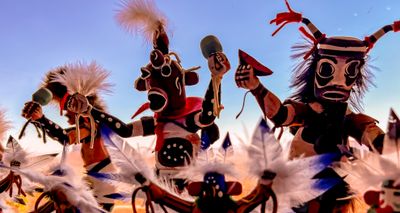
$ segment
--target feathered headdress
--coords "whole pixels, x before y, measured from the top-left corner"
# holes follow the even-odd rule
[[[93,61],[91,63],[87,64],[83,62],[70,63],[49,72],[46,76],[45,84],[44,86],[54,93],[53,96],[56,96],[60,105],[60,112],[64,109],[68,96],[73,95],[77,93],[86,97],[91,105],[101,110],[105,108],[99,97],[99,92],[110,92],[111,84],[106,81],[110,73]],[[91,138],[90,147],[93,148],[95,133],[95,124],[93,119],[90,114],[86,115],[76,114],[76,119],[75,117],[77,135],[79,135],[79,118],[82,116],[90,118],[91,130]],[[63,93],[58,92],[62,88]],[[81,138],[77,137],[78,143]]]
[[[385,181],[393,181],[393,186],[400,187],[400,148],[399,144],[400,132],[400,120],[392,109],[389,116],[388,133],[385,135],[383,151],[382,155],[381,155],[375,151],[373,152],[365,150],[360,150],[356,149],[350,154],[353,160],[345,162],[340,162],[334,169],[340,174],[345,177],[345,181],[351,186],[351,190],[360,195],[362,195],[369,189],[379,190]]]
[[[163,54],[167,54],[168,52],[169,39],[165,31],[167,22],[166,17],[162,13],[156,6],[152,0],[129,0],[122,2],[122,8],[117,12],[116,18],[119,24],[129,32],[133,32],[140,33],[144,36],[145,40],[153,43],[154,49],[160,50]]]
[[[87,97],[91,103],[93,105],[102,109],[103,107],[101,102],[98,96],[103,92],[107,93],[111,92],[110,88],[112,87],[112,84],[108,83],[107,79],[109,75],[109,72],[103,68],[94,61],[87,63],[79,61],[75,63],[70,63],[60,67],[54,69],[47,74],[45,79],[44,86],[50,87],[49,89],[53,92],[51,85],[54,84],[59,84],[65,87],[64,94],[55,94],[58,98],[62,100],[66,94],[72,95],[78,93]],[[60,104],[66,104],[61,102],[60,102]]]

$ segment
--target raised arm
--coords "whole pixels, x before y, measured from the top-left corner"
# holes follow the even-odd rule
[[[294,102],[290,102],[283,104],[277,96],[267,89],[264,86],[259,80],[257,76],[254,74],[254,70],[252,66],[248,64],[240,65],[239,66],[236,71],[235,78],[236,83],[238,87],[244,88],[250,90],[255,97],[265,117],[273,121],[276,126],[287,126],[292,124],[295,122],[301,122],[301,116],[298,116],[301,112],[303,110],[301,106],[297,106]]]
[[[154,134],[155,126],[155,121],[154,117],[143,117],[139,120],[127,124],[122,121],[114,116],[93,107],[89,103],[86,97],[80,94],[74,94],[68,98],[66,106],[69,111],[77,113],[86,114],[90,113],[96,121],[97,122],[105,125],[111,129],[120,136],[125,138],[137,136],[145,136]]]
[[[68,132],[70,132],[67,130],[62,128],[58,125],[44,116],[41,106],[37,103],[31,101],[26,103],[22,111],[22,116],[25,118],[30,119],[35,122],[39,123],[41,127],[45,129],[46,133],[53,139],[59,142],[63,145],[69,142]]]
[[[196,125],[201,128],[207,126],[211,125],[222,109],[221,102],[221,81],[224,74],[230,69],[230,65],[229,61],[223,52],[218,52],[211,55],[208,59],[208,65],[211,72],[211,80],[207,89],[204,99],[202,103],[202,108],[200,112],[195,115],[194,120]]]

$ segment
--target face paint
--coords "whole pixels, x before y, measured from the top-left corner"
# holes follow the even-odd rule
[[[352,89],[357,79],[360,75],[361,60],[359,59],[347,57],[335,57],[324,55],[319,60],[317,64],[314,83],[315,84],[314,91],[315,95],[318,99],[330,101],[335,102],[344,102],[348,100]]]
[[[148,91],[148,99],[150,103],[150,108],[153,112],[169,114],[167,113],[175,110],[178,110],[185,106],[186,100],[183,69],[177,61],[171,59],[169,55],[163,55],[159,50],[153,50],[150,56],[150,63],[146,66],[141,68],[141,76],[136,82],[135,87],[141,91]]]
[[[392,207],[395,212],[399,212],[400,210],[400,189],[395,188],[383,187],[380,195],[380,199],[382,203],[380,207],[384,209],[387,205],[388,206]]]

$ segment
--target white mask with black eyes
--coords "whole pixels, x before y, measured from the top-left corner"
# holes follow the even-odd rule
[[[383,208],[387,206],[391,206],[395,212],[399,212],[400,210],[400,189],[384,187],[382,187],[382,190],[380,195],[380,199],[382,203],[380,207]]]
[[[315,78],[314,83],[314,92],[315,96],[319,99],[324,100],[335,102],[346,102],[350,95],[351,90],[356,81],[360,76],[360,70],[361,60],[347,57],[341,57],[323,56],[317,63]]]

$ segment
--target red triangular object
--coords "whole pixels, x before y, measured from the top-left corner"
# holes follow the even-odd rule
[[[252,66],[254,70],[256,76],[264,76],[271,75],[273,72],[267,67],[263,65],[251,56],[249,55],[245,52],[239,49],[239,60],[241,65],[243,65],[248,64]]]

